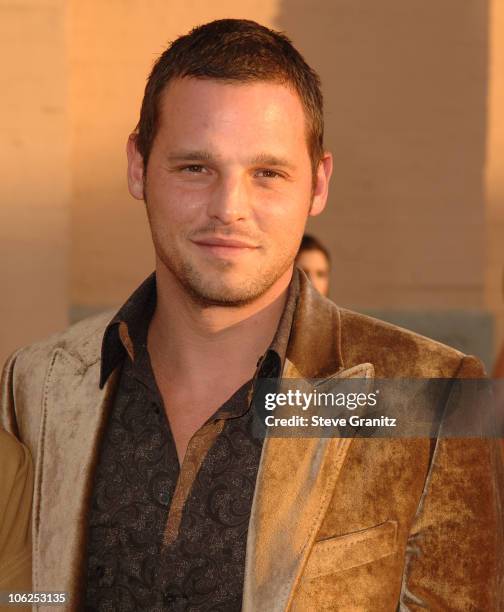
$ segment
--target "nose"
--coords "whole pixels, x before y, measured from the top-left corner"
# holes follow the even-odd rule
[[[210,218],[217,220],[226,225],[234,223],[247,217],[249,204],[249,196],[246,184],[245,178],[238,176],[222,177],[213,193],[207,208],[207,213]]]

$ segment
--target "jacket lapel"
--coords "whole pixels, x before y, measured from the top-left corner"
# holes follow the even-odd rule
[[[348,438],[265,438],[257,479],[248,533],[243,605],[243,612],[266,610],[270,612],[283,612],[290,607],[296,586],[328,506],[343,463],[352,441]],[[340,350],[339,313],[335,305],[317,294],[300,273],[300,295],[295,315],[282,378],[316,378],[326,380],[330,378],[369,378],[374,376],[374,368],[370,363],[360,364],[345,371]]]
[[[34,591],[56,590],[69,592],[72,609],[77,609],[81,583],[82,563],[84,558],[86,519],[94,470],[98,456],[98,444],[104,427],[112,393],[117,380],[117,372],[112,375],[103,389],[99,389],[100,360],[89,365],[70,354],[62,348],[58,348],[53,352],[45,384],[39,445],[40,459],[37,466],[35,478],[34,517],[33,533],[34,539]]]
[[[263,610],[283,612],[289,608],[298,581],[326,511],[352,439],[345,438],[272,438],[267,437],[264,442],[249,526],[247,548],[243,605],[242,612],[252,612]],[[338,373],[337,377],[371,378],[375,374],[372,364],[362,364]]]

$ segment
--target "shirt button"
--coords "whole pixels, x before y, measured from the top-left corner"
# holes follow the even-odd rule
[[[161,492],[159,495],[159,499],[160,503],[164,505],[168,505],[169,501],[169,494],[166,492]]]
[[[188,600],[187,596],[183,594],[179,594],[167,592],[163,597],[164,603],[170,605],[179,604],[176,605],[176,609],[183,609],[179,606],[183,606],[185,610],[185,604]],[[175,610],[173,607],[172,610]]]
[[[176,597],[173,595],[169,594],[165,594],[163,600],[164,598],[164,604],[167,605],[173,605],[176,600]]]

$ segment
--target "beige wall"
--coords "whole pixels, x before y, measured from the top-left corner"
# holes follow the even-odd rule
[[[504,112],[504,3],[500,0],[493,0],[490,12],[490,40],[488,118],[487,160],[485,178],[486,196],[486,281],[485,302],[488,309],[495,315],[496,339],[499,343],[504,341]]]
[[[2,176],[0,184],[0,322],[0,360],[19,346],[43,337],[67,325],[69,304],[68,283],[68,213],[70,172],[68,150],[69,127],[67,85],[68,78],[67,59],[67,16],[65,2],[56,0],[30,1],[0,3],[0,55],[3,59],[0,74],[1,101],[0,105],[1,127],[0,165]]]
[[[313,10],[307,13],[305,1],[285,0],[280,22],[293,36],[322,76],[327,104],[327,142],[336,155],[330,212],[310,225],[332,248],[336,264],[333,274],[334,299],[354,307],[410,309],[473,309],[483,307],[484,271],[484,209],[483,176],[486,130],[487,60],[487,3],[483,0],[443,0],[439,2],[384,0],[378,2],[312,1]]]
[[[2,333],[0,358],[13,348],[64,326],[69,307],[74,316],[121,303],[153,266],[152,249],[142,205],[128,196],[125,179],[125,140],[137,120],[145,79],[154,60],[170,40],[197,24],[219,17],[247,17],[286,31],[322,76],[326,100],[327,144],[334,151],[336,166],[329,209],[309,226],[330,246],[334,259],[333,296],[339,303],[362,309],[485,312],[496,314],[498,340],[504,333],[500,284],[503,264],[504,198],[504,126],[497,109],[503,105],[503,8],[500,0],[479,0],[435,2],[392,0],[352,2],[345,0],[246,0],[238,4],[232,0],[170,2],[133,0],[36,2],[10,0],[0,5],[6,71],[1,71],[9,94],[1,100],[3,117],[7,117],[7,146],[1,145],[8,179],[3,182],[0,281],[8,290],[2,304]],[[36,315],[29,317],[29,325],[19,324],[33,308],[37,304]]]

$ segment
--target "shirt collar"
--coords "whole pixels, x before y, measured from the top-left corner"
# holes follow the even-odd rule
[[[287,353],[288,346],[294,315],[296,308],[299,292],[299,274],[297,268],[294,268],[294,273],[288,288],[286,302],[274,337],[270,346],[265,353],[259,360],[257,366],[259,370],[256,377],[263,378],[276,378],[281,374]]]
[[[101,357],[100,388],[104,386],[111,373],[124,359],[128,355],[133,362],[139,348],[139,344],[146,342],[145,333],[148,328],[148,324],[154,312],[156,303],[156,273],[152,273],[135,291],[119,310],[107,326],[102,340]],[[263,378],[277,378],[281,373],[286,355],[295,310],[299,293],[299,271],[294,267],[294,273],[288,288],[286,302],[274,337],[270,346],[258,362],[256,376]]]
[[[135,357],[135,346],[138,346],[139,338],[142,329],[149,326],[144,324],[146,317],[149,322],[155,310],[156,298],[156,280],[155,273],[152,273],[135,291],[122,306],[107,326],[102,340],[101,357],[100,388],[104,386],[112,371],[122,362],[127,354],[133,362]]]

